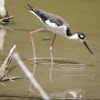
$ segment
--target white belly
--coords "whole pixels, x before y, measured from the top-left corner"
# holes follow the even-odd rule
[[[48,19],[45,23],[47,24],[45,25],[47,30],[51,31],[51,32],[65,36],[66,36],[66,31],[67,27],[65,25],[61,26],[57,26],[55,23],[51,23]]]

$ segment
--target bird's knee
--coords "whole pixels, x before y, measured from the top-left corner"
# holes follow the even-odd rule
[[[50,51],[52,51],[52,46],[50,46]]]

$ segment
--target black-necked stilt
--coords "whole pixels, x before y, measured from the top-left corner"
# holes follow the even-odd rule
[[[7,17],[9,17],[8,13],[5,6],[5,0],[0,0],[0,19]],[[4,19],[2,22],[2,24],[4,24],[9,23],[9,19]]]
[[[53,64],[52,48],[57,34],[60,34],[64,36],[69,39],[79,40],[82,41],[92,55],[93,55],[92,51],[91,51],[85,41],[86,37],[82,32],[77,32],[73,34],[72,34],[70,30],[69,25],[64,19],[57,15],[48,13],[38,9],[36,9],[32,7],[28,4],[27,4],[30,9],[28,10],[35,15],[45,26],[45,28],[39,29],[35,31],[30,32],[32,43],[34,55],[34,61],[36,61],[36,57],[34,45],[32,35],[33,34],[37,32],[45,30],[45,29],[50,31],[54,33],[55,33],[55,34],[54,38],[50,47],[50,50],[51,60]]]

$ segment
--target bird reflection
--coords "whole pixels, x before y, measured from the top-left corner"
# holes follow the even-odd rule
[[[4,40],[6,39],[4,39],[7,32],[5,28],[0,28],[0,51],[3,52]]]
[[[52,76],[53,64],[51,64],[51,66],[49,76],[50,81],[52,82]]]
[[[30,82],[29,87],[29,91],[33,94],[31,95],[35,94],[39,96],[40,96],[40,95],[37,91],[32,89],[32,85],[33,87],[31,80]],[[52,71],[53,67],[53,64],[51,64],[49,76],[49,80],[50,80],[52,84],[53,82],[52,73],[53,69]],[[36,63],[34,63],[33,71],[32,74],[34,78],[35,75],[36,67]]]
[[[12,31],[14,30],[6,26],[0,25],[0,51],[3,53],[4,46],[5,36],[8,31]]]
[[[29,91],[33,94],[31,95],[35,94],[39,96],[41,95],[37,92],[37,91],[32,89],[32,85],[33,86],[31,81],[30,80]],[[32,71],[33,78],[35,76],[36,64],[37,63],[34,63],[33,72]]]
[[[65,92],[65,98],[70,99],[80,99],[85,100],[86,96],[85,91],[81,89],[71,89],[66,91]]]
[[[53,79],[53,64],[51,64],[50,68],[49,79],[52,85],[52,87],[56,87],[55,86]]]
[[[46,75],[48,75],[47,78],[49,79],[51,87],[50,86],[50,90],[53,91],[53,95],[51,91],[51,94],[49,95],[54,96],[61,96],[68,99],[70,98],[71,99],[81,99],[85,100],[83,99],[86,98],[86,92],[85,94],[84,90],[80,89],[73,89],[65,91],[66,87],[66,86],[64,83],[65,87],[63,92],[59,92],[59,89],[57,93],[56,94],[55,88],[56,90],[60,87],[57,86],[61,83],[58,82],[61,81],[61,77],[65,78],[66,79],[70,77],[73,79],[74,77],[74,79],[76,78],[77,80],[78,76],[81,80],[84,77],[89,79],[93,81],[95,76],[95,74],[91,73],[93,74],[85,73],[80,73],[82,74],[74,73],[73,74],[68,72],[77,72],[87,70],[87,66],[89,65],[85,65],[84,63],[84,65],[76,62],[77,63],[73,62],[67,63],[65,62],[67,61],[63,62],[63,64],[60,63],[58,59],[57,61],[55,60],[53,61],[57,63],[54,64],[46,62],[47,61],[50,59],[38,58],[38,63],[34,63],[33,74],[33,78],[35,75],[36,69],[36,65],[41,66],[39,65],[43,65],[47,67],[48,67],[49,71],[49,74],[47,70]],[[34,94],[40,96],[40,94],[32,87],[32,83],[30,81],[29,90],[32,94],[33,96]],[[58,72],[60,71],[62,72],[57,75],[58,77],[60,76],[59,80],[56,80],[55,75],[56,75],[55,72],[57,73]],[[32,61],[32,62],[30,62],[33,66],[33,59],[28,59]],[[64,80],[63,79],[62,84],[63,86],[63,80],[64,82],[66,81],[66,82],[69,80]],[[63,71],[65,72],[65,71],[69,73],[64,74]],[[67,87],[69,85],[69,81],[68,83]],[[45,63],[42,61],[45,60]],[[89,67],[88,70],[91,70]],[[62,61],[61,59],[60,61]],[[56,84],[57,83],[59,84]],[[72,85],[73,87],[73,84]]]

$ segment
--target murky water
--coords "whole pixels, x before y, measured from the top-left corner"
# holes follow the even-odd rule
[[[100,39],[99,41],[100,33],[100,19],[99,21],[100,15],[99,11],[100,9],[100,0],[27,0],[29,1],[21,0],[6,0],[6,6],[9,13],[9,15],[13,15],[14,17],[15,18],[11,20],[12,23],[8,25],[1,26],[0,31],[0,63],[1,65],[8,54],[11,48],[16,44],[17,46],[18,47],[14,50],[20,54],[20,56],[30,71],[33,72],[36,79],[51,98],[77,98],[100,99],[100,43]],[[51,64],[49,48],[53,38],[54,34],[50,32],[46,31],[41,32],[34,34],[34,41],[38,63],[34,66],[33,59],[33,54],[31,42],[30,37],[30,31],[38,29],[44,27],[42,23],[33,15],[28,11],[27,7],[27,3],[31,4],[32,5],[36,8],[41,9],[47,12],[54,13],[59,15],[62,17],[69,23],[71,30],[73,33],[79,31],[83,32],[87,37],[86,41],[89,46],[93,52],[94,53],[94,57],[91,56],[83,44],[78,41],[75,41],[69,40],[63,37],[58,35],[57,37],[53,48],[54,64],[52,67]],[[38,97],[37,93],[32,94],[28,89],[30,84],[29,80],[26,77],[14,59],[13,60],[9,67],[10,72],[9,73],[10,76],[19,76],[22,78],[14,81],[16,82],[7,81],[3,82],[6,86],[1,85],[0,83],[0,99],[5,99],[10,98],[17,99],[15,98],[25,99],[34,97]],[[44,37],[48,37],[51,39],[47,40],[44,40]],[[36,90],[33,86],[33,90],[36,91]]]

